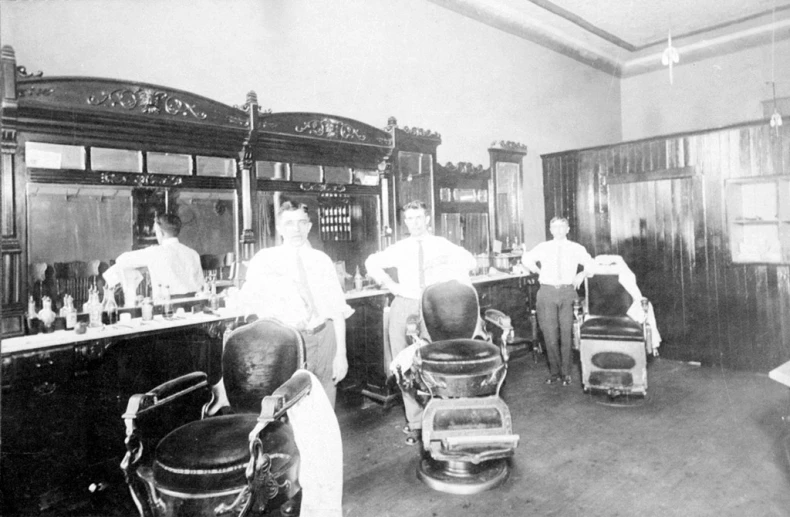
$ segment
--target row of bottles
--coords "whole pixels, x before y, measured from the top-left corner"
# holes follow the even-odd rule
[[[319,232],[320,238],[324,241],[352,241],[350,205],[336,205],[334,206],[325,206],[319,207]]]
[[[29,296],[26,322],[28,335],[40,332],[49,332],[59,329],[71,330],[78,327],[78,311],[74,304],[73,296],[64,293],[63,305],[57,314],[53,309],[52,299],[48,296],[42,296],[42,308],[38,311],[36,302],[33,296]],[[106,325],[113,325],[119,322],[119,306],[117,302],[114,289],[104,286],[102,297],[95,283],[88,289],[88,299],[83,306],[83,313],[87,315],[87,328],[99,328]],[[167,319],[173,318],[174,312],[169,292],[169,286],[159,287],[160,298],[159,302],[163,308],[163,316]],[[153,303],[150,297],[146,297],[141,301],[142,318],[145,322],[153,319]],[[212,282],[210,299],[213,307],[218,306],[218,300],[216,292],[216,285]],[[62,323],[56,322],[57,317],[61,318]]]

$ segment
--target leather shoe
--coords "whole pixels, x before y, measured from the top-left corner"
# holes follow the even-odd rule
[[[562,380],[562,386],[569,386],[571,383],[571,377],[569,376],[565,376]]]
[[[546,379],[545,384],[549,385],[559,383],[562,379],[561,377],[557,375],[553,375]]]

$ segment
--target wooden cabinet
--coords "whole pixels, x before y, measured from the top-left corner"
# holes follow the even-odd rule
[[[456,165],[449,163],[443,166],[437,165],[435,187],[437,192],[436,213],[436,234],[444,237],[456,244],[462,246],[474,254],[488,253],[490,248],[489,192],[490,180],[490,170],[470,163],[461,162]]]
[[[742,263],[790,263],[790,176],[769,176],[729,179],[726,183],[727,220],[729,229],[730,247],[733,262]]]
[[[2,515],[78,515],[90,501],[92,491],[112,486],[114,493],[123,494],[124,480],[119,466],[124,453],[125,432],[121,418],[131,394],[143,393],[165,381],[193,371],[207,371],[211,382],[217,382],[221,375],[222,335],[225,323],[215,322],[116,338],[96,338],[69,345],[3,355],[2,427],[0,464],[3,474]],[[126,513],[133,515],[135,511],[131,498],[123,497],[114,502],[126,505]]]
[[[393,138],[393,150],[390,160],[388,184],[391,195],[386,196],[388,206],[386,211],[385,228],[389,230],[383,247],[404,238],[407,231],[401,219],[401,207],[411,201],[418,200],[423,202],[428,206],[431,219],[435,224],[436,208],[435,173],[436,165],[436,151],[441,142],[441,135],[429,130],[398,126],[397,120],[392,116],[387,127]]]

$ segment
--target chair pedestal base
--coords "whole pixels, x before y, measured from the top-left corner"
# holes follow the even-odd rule
[[[428,457],[423,457],[420,462],[417,471],[418,478],[431,488],[435,490],[447,493],[462,495],[476,494],[499,486],[507,477],[509,473],[509,467],[506,459],[497,459],[475,464],[471,462],[457,461],[438,461]]]

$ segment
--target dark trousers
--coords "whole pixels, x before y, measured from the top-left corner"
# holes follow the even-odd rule
[[[539,326],[543,334],[547,352],[551,376],[565,376],[570,375],[573,316],[573,303],[576,297],[576,291],[573,286],[566,286],[556,287],[548,285],[542,285],[537,294],[536,307]]]

